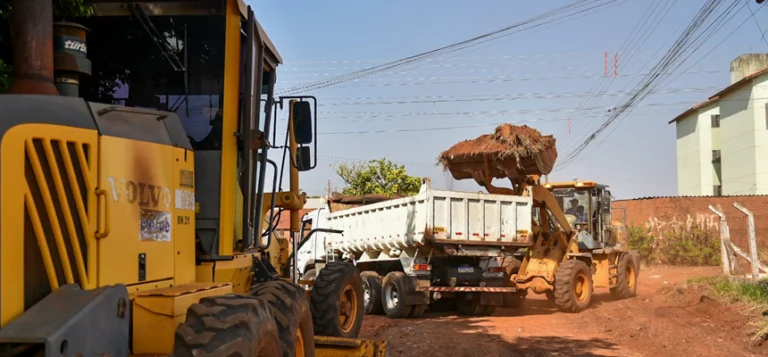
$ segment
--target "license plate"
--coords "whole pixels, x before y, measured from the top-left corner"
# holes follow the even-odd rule
[[[459,267],[458,268],[458,273],[472,273],[474,272],[474,268],[471,266],[461,266]]]

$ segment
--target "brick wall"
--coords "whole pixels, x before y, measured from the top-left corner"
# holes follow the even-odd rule
[[[687,230],[695,226],[720,232],[720,218],[708,209],[709,205],[720,208],[726,216],[731,238],[734,243],[745,251],[748,251],[747,235],[748,235],[746,215],[734,207],[732,203],[737,202],[754,213],[758,244],[761,249],[768,249],[768,196],[728,196],[724,197],[668,197],[627,200],[618,200],[613,202],[613,218],[623,221],[629,226],[633,225],[649,228],[655,236],[660,236],[669,229]]]

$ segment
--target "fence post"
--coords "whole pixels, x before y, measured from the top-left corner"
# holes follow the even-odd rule
[[[747,216],[748,220],[749,247],[751,260],[752,279],[757,281],[760,277],[760,269],[759,271],[760,262],[758,254],[755,229],[754,217],[751,211],[750,211],[738,203],[734,202],[733,206],[743,212]]]
[[[724,274],[729,276],[733,274],[732,269],[732,264],[731,264],[727,248],[728,241],[730,240],[728,227],[725,215],[717,209],[711,205],[709,205],[709,209],[714,213],[720,217],[720,239],[721,259],[721,263],[722,269]]]

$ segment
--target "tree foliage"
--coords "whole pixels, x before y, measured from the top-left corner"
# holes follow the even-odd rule
[[[404,195],[412,195],[418,193],[421,183],[421,178],[407,175],[405,166],[396,164],[385,158],[372,160],[366,163],[344,164],[336,165],[334,168],[337,174],[342,178],[346,185],[343,190],[343,194],[350,195],[378,194],[389,195],[389,196],[397,194]]]

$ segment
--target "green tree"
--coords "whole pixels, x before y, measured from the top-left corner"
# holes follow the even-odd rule
[[[334,166],[334,170],[342,178],[346,185],[342,194],[351,195],[378,194],[389,195],[389,196],[397,194],[406,195],[412,195],[418,193],[421,185],[421,178],[407,175],[405,166],[396,164],[385,158],[372,160],[366,163],[342,164]]]

